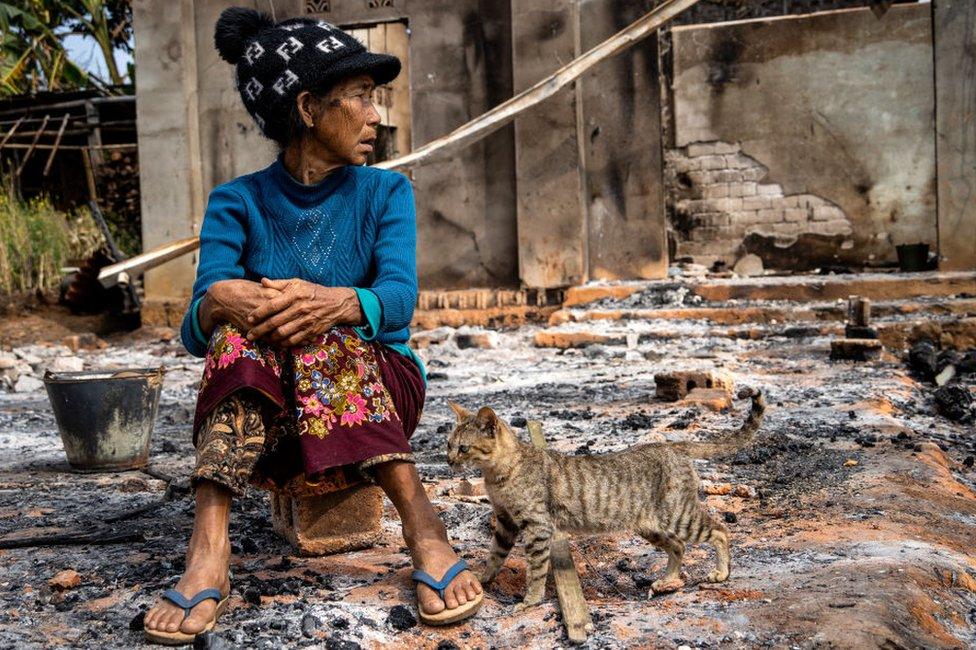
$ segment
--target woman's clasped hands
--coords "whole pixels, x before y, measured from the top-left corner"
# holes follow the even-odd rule
[[[341,325],[358,325],[362,323],[363,316],[358,297],[354,289],[346,287],[327,287],[296,278],[280,280],[263,279],[259,282],[244,280],[227,280],[214,283],[208,290],[204,310],[211,319],[210,325],[220,322],[228,322],[242,332],[251,340],[260,340],[273,345],[284,347],[300,346],[311,342],[332,328]],[[207,318],[201,313],[201,320]]]

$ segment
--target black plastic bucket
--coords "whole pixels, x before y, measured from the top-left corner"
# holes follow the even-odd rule
[[[157,412],[164,368],[109,371],[45,373],[44,381],[69,463],[74,468],[82,471],[123,470],[145,467],[148,463],[149,442]]]
[[[900,270],[904,272],[919,272],[929,270],[929,244],[925,243],[917,243],[915,244],[904,244],[896,246],[896,251],[899,263]]]

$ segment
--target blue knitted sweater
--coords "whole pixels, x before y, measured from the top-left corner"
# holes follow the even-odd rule
[[[358,331],[364,338],[384,343],[420,362],[406,345],[417,294],[415,209],[411,185],[403,174],[368,167],[346,166],[333,172],[316,185],[305,185],[292,178],[279,159],[267,168],[233,180],[212,190],[200,234],[201,246],[192,300],[181,329],[182,342],[193,356],[204,356],[208,342],[197,324],[196,311],[209,286],[219,280],[244,278],[249,280],[301,278],[324,286],[355,288],[368,323]]]

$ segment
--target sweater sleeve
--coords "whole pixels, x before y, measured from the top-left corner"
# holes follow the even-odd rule
[[[214,189],[210,195],[200,234],[199,259],[190,307],[183,319],[181,333],[183,344],[192,355],[199,357],[205,356],[209,341],[201,336],[209,336],[209,332],[201,332],[198,324],[196,311],[208,288],[217,281],[231,279],[242,279],[245,274],[242,262],[247,230],[247,213],[244,201],[238,192],[224,184]]]
[[[381,314],[380,332],[394,332],[408,327],[412,319],[418,293],[416,262],[416,219],[413,192],[409,181],[403,174],[393,173],[394,178],[382,204],[377,207],[378,230],[373,257],[375,276],[370,288],[379,301]]]

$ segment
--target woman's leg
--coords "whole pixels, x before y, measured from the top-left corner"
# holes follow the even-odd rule
[[[194,527],[187,549],[185,572],[174,589],[189,599],[203,589],[218,588],[225,597],[230,589],[228,574],[230,556],[229,527],[230,508],[233,496],[243,494],[264,446],[265,430],[260,403],[254,395],[237,392],[231,395],[214,407],[197,433],[197,462],[192,481],[196,490]],[[193,608],[184,622],[184,610],[166,600],[161,601],[146,614],[144,625],[147,629],[193,634],[202,630],[212,618],[218,604],[212,600],[206,600]]]
[[[187,548],[185,572],[174,589],[189,598],[205,588],[217,588],[226,596],[230,589],[228,574],[230,556],[229,521],[232,493],[228,488],[216,482],[205,480],[197,483],[196,492],[194,528]],[[162,600],[145,615],[144,628],[170,632],[180,631],[190,634],[200,632],[212,618],[218,603],[212,600],[207,600],[196,606],[185,620],[183,610],[167,600]]]
[[[405,541],[410,550],[414,566],[431,574],[436,580],[459,560],[448,540],[446,529],[429,500],[413,463],[402,461],[391,461],[374,466],[373,470],[376,481],[384,490],[395,506],[401,519]],[[483,589],[471,571],[463,571],[448,585],[443,602],[435,591],[423,584],[418,584],[418,597],[423,610],[431,614],[456,607],[474,599]]]

